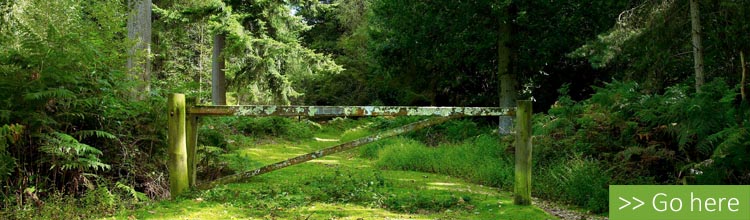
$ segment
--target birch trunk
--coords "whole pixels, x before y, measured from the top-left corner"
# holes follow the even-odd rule
[[[694,58],[695,80],[695,86],[696,92],[701,92],[701,88],[705,81],[704,71],[703,48],[701,37],[701,32],[700,16],[699,5],[698,0],[690,0],[690,6],[691,22],[692,32],[691,30]]]

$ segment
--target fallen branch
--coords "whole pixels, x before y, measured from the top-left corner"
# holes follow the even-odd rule
[[[212,188],[216,186],[236,182],[254,177],[263,174],[284,168],[329,155],[355,148],[360,146],[386,138],[421,129],[445,122],[451,119],[462,117],[459,115],[454,116],[438,117],[432,118],[406,125],[405,126],[382,132],[352,141],[327,148],[272,164],[250,171],[243,172],[223,177],[213,181],[199,185],[195,188],[203,190]]]

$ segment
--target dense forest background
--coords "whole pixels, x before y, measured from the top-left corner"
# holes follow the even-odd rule
[[[101,199],[116,195],[127,208],[142,201],[169,197],[166,168],[166,94],[177,92],[198,98],[204,104],[389,105],[473,106],[505,106],[517,99],[534,99],[534,174],[550,181],[535,181],[534,196],[570,203],[597,212],[607,212],[607,186],[611,184],[750,184],[750,117],[746,56],[750,51],[750,3],[742,0],[521,1],[503,0],[430,1],[372,0],[123,0],[82,1],[68,0],[0,0],[0,178],[3,215],[12,216],[51,201],[76,201],[101,208]],[[471,180],[503,188],[512,187],[505,176],[488,176]],[[476,124],[494,124],[497,119],[477,119]],[[101,214],[114,211],[108,205]]]

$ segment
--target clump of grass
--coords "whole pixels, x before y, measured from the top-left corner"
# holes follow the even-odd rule
[[[536,181],[535,187],[542,189],[536,191],[543,194],[543,197],[554,198],[585,208],[594,212],[600,213],[606,211],[608,204],[608,185],[611,179],[609,172],[601,168],[602,166],[595,160],[578,156],[574,156],[566,160],[559,160],[553,165],[542,169],[540,181]]]
[[[86,219],[97,218],[113,214],[118,210],[122,210],[134,207],[140,200],[147,199],[142,193],[135,192],[132,188],[118,182],[118,186],[111,189],[105,185],[91,185],[92,188],[81,195],[77,196],[67,194],[57,191],[49,193],[43,202],[33,205],[29,203],[8,212],[0,212],[0,218],[7,219]],[[35,188],[27,188],[28,194],[35,194]],[[122,188],[128,188],[130,192]],[[134,193],[139,195],[127,195]]]
[[[445,174],[467,179],[474,182],[502,187],[512,187],[513,175],[513,164],[505,152],[506,144],[500,142],[499,138],[494,135],[481,135],[462,143],[441,145],[437,147],[430,147],[418,141],[405,138],[395,138],[391,143],[385,142],[380,146],[376,144],[368,147],[371,149],[363,149],[367,156],[375,155],[371,151],[376,148],[381,149],[379,153],[379,159],[376,163],[380,168],[399,170],[410,170]]]

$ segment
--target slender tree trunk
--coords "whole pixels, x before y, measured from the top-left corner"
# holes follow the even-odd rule
[[[205,30],[204,25],[199,25],[199,45],[197,51],[199,51],[198,62],[198,77],[197,82],[199,86],[198,98],[196,104],[200,104],[203,92],[203,81],[204,67],[203,69],[204,57],[206,56],[206,52],[205,54],[203,46],[205,42]]]
[[[511,66],[512,51],[509,46],[512,35],[511,12],[509,5],[507,8],[505,16],[499,19],[498,48],[498,70],[500,107],[514,107],[516,98],[516,77]],[[513,117],[509,116],[500,116],[499,133],[505,135],[510,134],[513,128]]]
[[[703,47],[701,37],[701,30],[699,5],[698,0],[690,0],[690,8],[692,32],[691,31],[694,56],[695,83],[696,92],[700,92],[701,88],[705,81],[704,71],[703,52]]]
[[[133,79],[140,81],[138,88],[132,92],[137,99],[144,99],[146,94],[150,91],[151,62],[150,57],[151,51],[150,47],[151,43],[151,22],[152,0],[128,0],[128,5],[130,8],[130,14],[127,25],[128,31],[128,38],[136,43],[129,51],[127,62],[127,69]]]
[[[743,101],[750,101],[750,100],[747,99],[746,85],[747,83],[747,74],[746,65],[744,57],[744,54],[741,50],[740,53],[740,57],[742,73],[740,85],[741,93],[741,97]]]
[[[225,59],[222,51],[224,47],[225,41],[225,35],[221,34],[214,35],[214,40],[212,64],[212,99],[213,105],[226,105],[226,79],[224,70],[225,68]]]

